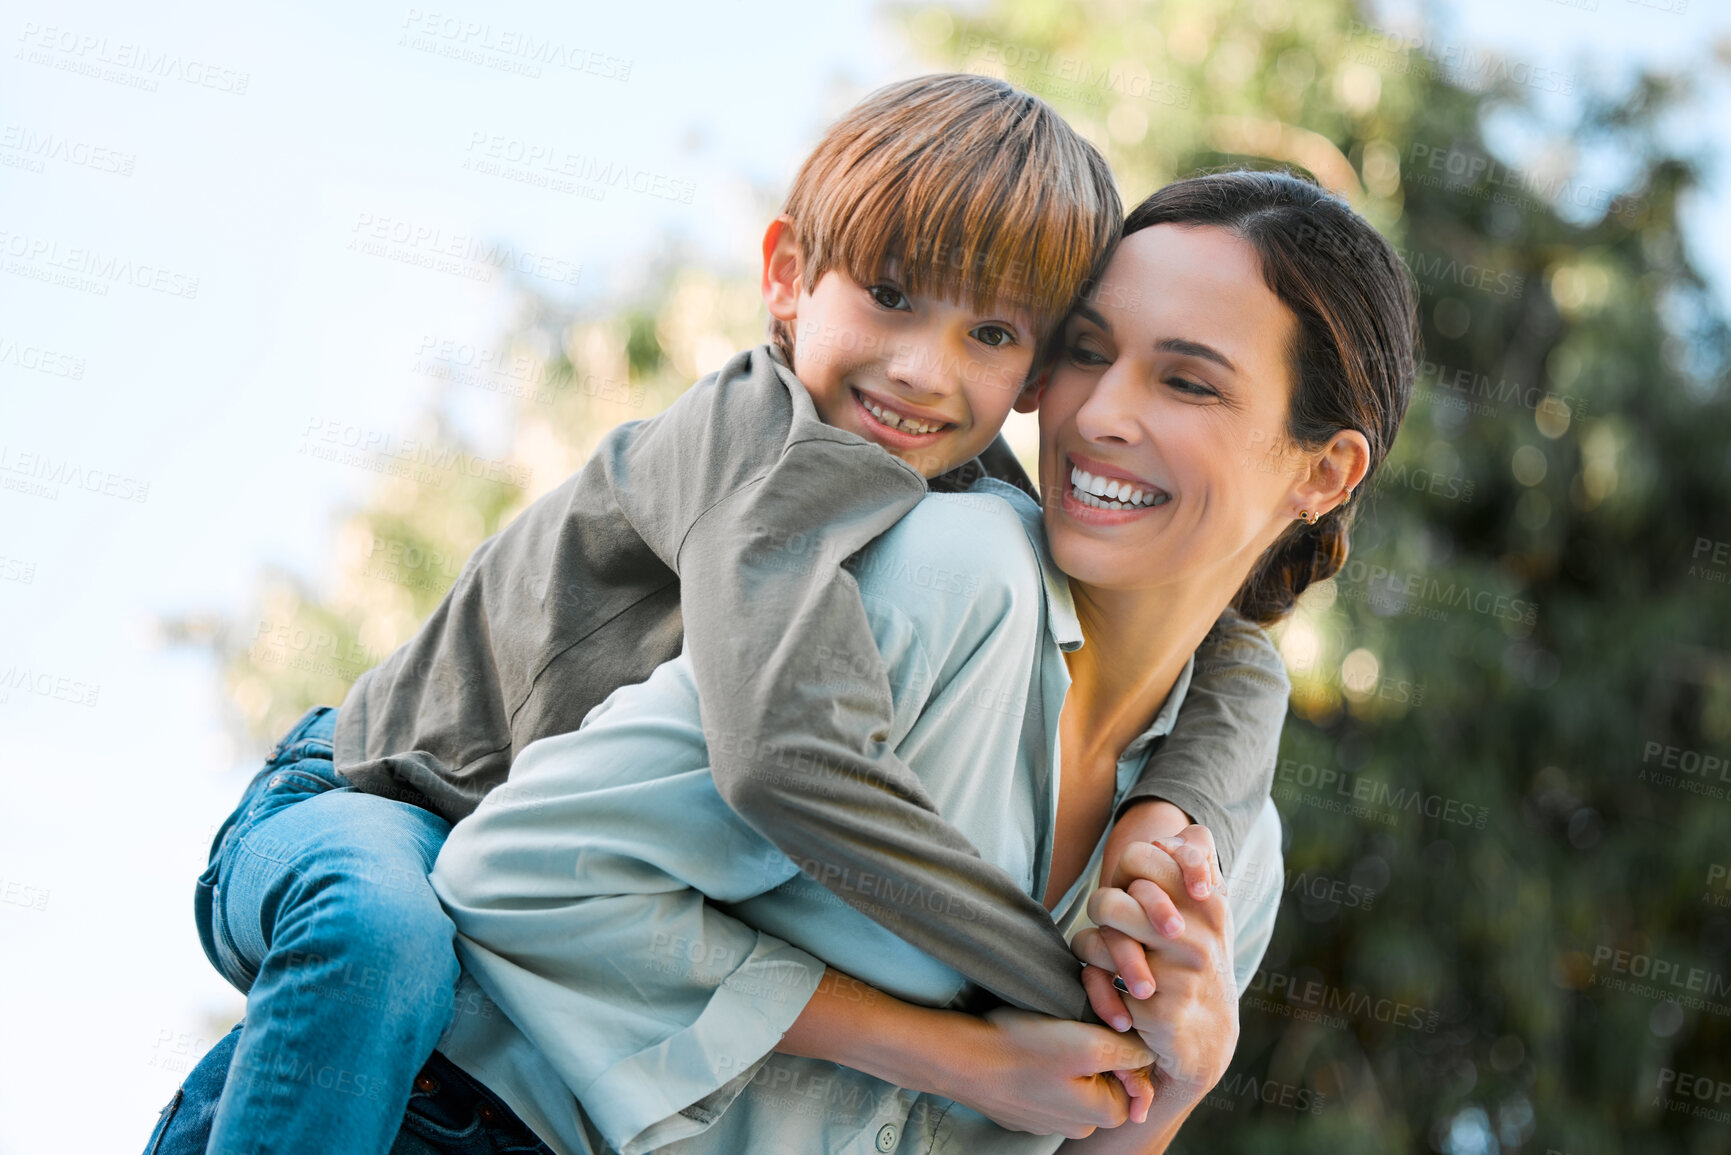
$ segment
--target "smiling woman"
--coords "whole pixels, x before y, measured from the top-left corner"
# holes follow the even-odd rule
[[[1263,624],[1284,616],[1307,585],[1332,575],[1345,561],[1354,490],[1385,458],[1410,400],[1417,326],[1409,280],[1390,245],[1350,209],[1318,187],[1284,174],[1235,172],[1178,182],[1152,195],[1128,216],[1125,236],[1102,280],[1066,324],[1063,356],[1040,393],[1018,407],[1041,409],[1042,482],[1061,501],[1048,508],[1048,531],[1058,563],[1072,576],[1116,584],[1145,580],[1150,548],[1163,558],[1159,581],[1172,584],[1199,575],[1240,591],[1233,607]]]

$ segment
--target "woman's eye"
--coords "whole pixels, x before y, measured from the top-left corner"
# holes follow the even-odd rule
[[[1016,339],[1013,332],[999,325],[987,325],[976,329],[974,335],[985,344],[995,348],[1014,344]]]
[[[902,291],[892,285],[884,284],[878,284],[869,287],[868,292],[879,306],[893,310],[901,310],[908,307],[907,299]]]
[[[1107,363],[1104,357],[1080,345],[1073,344],[1067,349],[1066,354],[1071,361],[1079,365],[1095,366]]]
[[[1168,379],[1168,383],[1180,392],[1200,397],[1217,397],[1218,393],[1212,388],[1181,377],[1173,377]]]

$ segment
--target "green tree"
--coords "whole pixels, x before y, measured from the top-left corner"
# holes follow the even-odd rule
[[[1730,538],[1725,329],[1678,232],[1677,203],[1696,181],[1692,165],[1655,144],[1658,116],[1688,94],[1678,82],[1648,77],[1615,98],[1588,93],[1581,79],[1426,38],[1389,36],[1339,0],[1136,4],[1000,0],[979,10],[908,10],[905,26],[935,65],[994,73],[1046,96],[1106,150],[1130,204],[1172,177],[1223,166],[1296,166],[1346,195],[1397,244],[1420,292],[1425,360],[1409,420],[1359,523],[1348,568],[1313,591],[1278,635],[1296,682],[1276,790],[1290,834],[1282,921],[1250,997],[1235,1069],[1184,1133],[1182,1148],[1201,1151],[1695,1151],[1731,1149],[1726,1119],[1691,1116],[1676,1074],[1731,1079],[1731,920],[1710,889],[1731,856],[1731,775],[1701,771],[1731,733],[1731,606],[1720,544]],[[1576,122],[1547,127],[1536,97],[1576,89]],[[1541,139],[1515,166],[1490,144],[1517,128]],[[1611,155],[1629,171],[1614,188],[1589,184],[1589,161]],[[1676,970],[1682,986],[1637,978],[1659,963]]]
[[[1282,921],[1250,997],[1234,1070],[1185,1128],[1181,1149],[1280,1152],[1731,1151],[1731,1122],[1693,1113],[1678,1078],[1731,1079],[1731,770],[1731,563],[1731,418],[1722,317],[1691,262],[1676,216],[1696,169],[1655,142],[1658,117],[1690,95],[1681,80],[1648,77],[1614,97],[1589,92],[1584,80],[1436,41],[1380,33],[1346,0],[994,1],[983,6],[897,10],[909,38],[935,67],[994,73],[1046,97],[1107,152],[1129,204],[1173,177],[1228,165],[1299,167],[1348,197],[1398,245],[1420,291],[1425,361],[1406,428],[1362,512],[1348,568],[1312,591],[1277,635],[1296,682],[1276,789],[1289,833]],[[389,479],[339,528],[328,597],[279,574],[264,580],[256,620],[232,625],[219,643],[237,716],[261,739],[278,734],[308,703],[340,701],[353,677],[413,632],[475,544],[575,467],[614,422],[653,413],[728,352],[761,339],[762,312],[752,280],[688,268],[668,273],[640,306],[615,316],[569,316],[536,301],[512,345],[533,388],[517,405],[512,462],[533,469],[528,489],[480,479]],[[1572,89],[1577,120],[1559,127],[1539,115],[1537,97]],[[1584,176],[1606,155],[1622,160],[1626,175],[1606,189]],[[1541,142],[1510,159],[1491,146],[1522,133]],[[461,433],[432,415],[432,440],[461,447]]]

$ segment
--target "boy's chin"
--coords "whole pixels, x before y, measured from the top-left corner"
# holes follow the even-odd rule
[[[956,469],[976,457],[985,447],[969,452],[966,446],[958,446],[953,443],[935,445],[931,447],[899,447],[886,444],[881,440],[867,436],[871,440],[930,480]]]

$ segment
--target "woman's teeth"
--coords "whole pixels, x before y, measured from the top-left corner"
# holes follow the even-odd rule
[[[1156,507],[1170,501],[1169,495],[1156,489],[1144,490],[1122,480],[1097,477],[1077,467],[1072,467],[1071,479],[1073,496],[1082,503],[1098,509],[1118,510]]]
[[[946,427],[946,423],[925,421],[902,415],[878,405],[863,394],[856,394],[867,411],[881,423],[891,428],[914,434],[924,434],[936,432]]]

